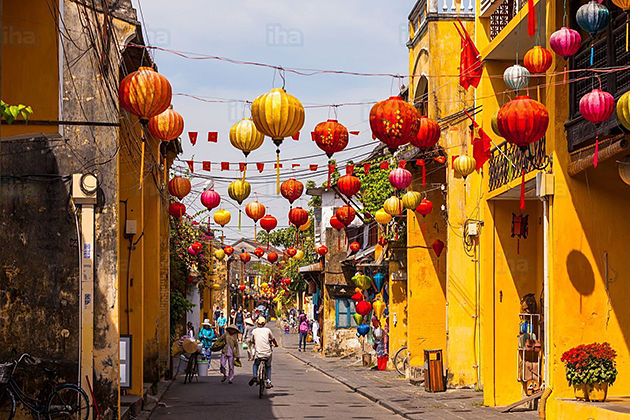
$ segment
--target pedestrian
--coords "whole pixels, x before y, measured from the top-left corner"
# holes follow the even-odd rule
[[[316,347],[316,351],[318,351],[320,347],[319,328],[319,323],[317,319],[318,318],[315,318],[312,323],[312,330],[313,342],[315,343]]]
[[[221,311],[219,306],[217,305],[215,310],[214,313],[214,318],[215,322],[217,321],[221,314]]]
[[[221,363],[220,372],[224,375],[220,382],[224,382],[227,378],[229,384],[232,384],[234,377],[234,368],[235,364],[239,366],[241,365],[240,360],[240,355],[238,347],[238,334],[239,332],[235,325],[231,324],[227,327],[225,332],[217,341],[223,340],[225,343],[221,351],[221,357],[220,361]]]
[[[187,322],[187,334],[190,338],[195,339],[195,336],[194,327],[191,321]]]
[[[217,320],[217,326],[219,331],[219,335],[222,336],[225,332],[225,327],[227,324],[227,320],[225,317],[223,312],[221,310],[219,318]]]
[[[235,311],[233,308],[230,313],[229,320],[228,320],[230,325],[235,324]]]
[[[200,329],[198,338],[201,342],[202,346],[202,352],[206,360],[211,361],[211,348],[216,336],[209,319],[205,319],[202,325],[202,329]]]
[[[299,326],[299,338],[298,351],[306,351],[306,339],[309,329],[309,325],[306,316],[301,316],[300,321],[301,319]]]
[[[252,333],[256,326],[251,318],[246,318],[244,322],[245,322],[245,327],[242,339],[243,343],[247,345],[248,361],[253,360],[253,350]]]
[[[244,333],[244,315],[242,306],[239,306],[239,308],[235,316],[235,322],[234,322],[240,333],[242,336]]]

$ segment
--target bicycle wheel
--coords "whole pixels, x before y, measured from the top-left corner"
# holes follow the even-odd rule
[[[63,419],[86,420],[89,418],[90,407],[88,398],[85,392],[80,388],[73,384],[63,384],[55,389],[49,398],[46,411],[49,420]]]
[[[4,389],[0,391],[0,418],[10,420],[12,420],[15,415],[16,411],[16,402],[15,397],[12,391],[6,386]]]
[[[395,355],[393,359],[393,363],[395,368],[399,375],[406,375],[407,366],[409,361],[407,351],[407,347],[401,347]]]
[[[264,391],[266,384],[266,361],[263,360],[259,365],[258,375],[259,389],[259,398],[263,398]]]

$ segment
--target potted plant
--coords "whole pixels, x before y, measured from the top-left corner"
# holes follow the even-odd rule
[[[561,361],[565,364],[567,381],[574,389],[576,399],[590,401],[605,401],[607,393],[608,385],[612,385],[616,379],[617,371],[615,364],[616,352],[611,347],[609,343],[594,343],[586,345],[580,345],[565,352],[562,356]]]

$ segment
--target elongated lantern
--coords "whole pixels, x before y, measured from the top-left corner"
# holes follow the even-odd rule
[[[262,144],[264,140],[264,135],[256,129],[256,127],[252,119],[248,118],[244,118],[232,126],[229,133],[229,138],[232,145],[243,152],[246,158],[251,151],[258,149]]]
[[[174,202],[169,205],[169,209],[168,210],[170,215],[176,219],[180,219],[186,212],[186,208],[185,205],[179,202]]]
[[[280,150],[279,148],[284,138],[295,136],[298,134],[304,123],[304,109],[300,101],[288,93],[283,89],[273,89],[268,93],[264,94],[255,99],[252,104],[252,118],[258,131],[271,138],[277,148],[276,150],[277,156],[276,164],[277,174],[277,194],[280,194],[280,165],[279,158]]]
[[[181,200],[190,193],[191,189],[191,183],[186,177],[176,176],[171,179],[168,184],[168,190],[171,195],[176,197]]]
[[[391,185],[398,190],[402,190],[409,187],[412,181],[412,176],[411,172],[403,168],[398,167],[394,169],[389,173],[388,178]]]
[[[281,192],[282,196],[288,200],[291,204],[301,196],[304,190],[304,186],[302,182],[298,181],[293,178],[286,179],[281,185]]]
[[[593,89],[592,91],[586,94],[580,99],[579,106],[580,112],[585,119],[593,123],[597,128],[603,122],[612,116],[615,109],[615,103],[614,98],[611,94],[600,89]],[[596,134],[595,143],[594,159],[593,166],[598,167],[599,136]]]
[[[419,121],[419,127],[417,135],[410,139],[410,143],[421,150],[427,150],[435,146],[439,140],[441,131],[439,124],[434,119],[424,116],[420,116]]]
[[[594,38],[596,34],[604,30],[608,26],[610,18],[609,10],[603,5],[594,0],[592,0],[578,8],[576,15],[576,21],[580,27],[591,35],[591,44],[590,65],[592,66],[594,62]]]
[[[358,177],[348,174],[339,178],[337,183],[337,187],[341,193],[349,198],[356,194],[360,189],[361,183]]]
[[[312,134],[313,139],[319,148],[325,152],[329,159],[331,158],[334,153],[342,151],[347,146],[349,139],[348,131],[346,127],[333,118],[317,124]]]
[[[506,85],[512,89],[516,91],[520,90],[526,87],[529,83],[530,73],[525,67],[516,64],[509,67],[504,71],[503,78]]]
[[[381,291],[385,281],[386,276],[383,273],[379,272],[375,274],[374,275],[372,279],[376,288],[377,292]]]
[[[406,102],[399,96],[393,96],[386,100],[376,103],[372,108],[370,112],[370,125],[373,135],[385,144],[393,153],[398,147],[407,143],[413,138],[417,136],[419,125],[420,115],[415,107]]]
[[[228,195],[233,199],[239,203],[239,206],[249,196],[251,192],[251,188],[250,184],[246,181],[241,179],[239,179],[230,183],[228,187]]]
[[[203,192],[200,199],[203,206],[210,210],[214,209],[219,205],[221,200],[220,195],[215,191],[210,189]]]

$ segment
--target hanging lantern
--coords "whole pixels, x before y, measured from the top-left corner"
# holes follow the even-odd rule
[[[401,200],[397,197],[396,196],[392,196],[386,200],[383,205],[383,208],[385,212],[392,216],[399,215],[401,214],[402,204]]]
[[[260,224],[263,229],[269,233],[277,226],[277,219],[273,216],[269,214],[266,215],[260,219]]]
[[[630,0],[612,0],[613,3],[624,11],[626,15],[626,23],[625,28],[626,26],[625,37],[625,51],[627,52],[629,49],[629,29],[630,21],[629,23],[630,4]]]
[[[179,202],[174,202],[169,205],[169,207],[168,211],[170,215],[176,219],[178,219],[182,217],[186,212],[186,208],[184,204]]]
[[[344,205],[336,210],[335,215],[339,222],[340,222],[346,227],[350,225],[355,218],[356,212],[352,207],[348,205]]]
[[[369,325],[365,324],[361,324],[357,326],[357,333],[361,336],[363,337],[369,333],[370,329]]]
[[[376,288],[377,293],[380,293],[384,284],[385,280],[385,274],[378,272],[373,277],[373,281]]]
[[[381,299],[374,301],[373,305],[374,313],[375,314],[377,318],[381,318],[383,315],[386,308],[386,305]]]
[[[253,252],[256,257],[261,258],[264,254],[265,251],[262,248],[258,247],[257,247]]]
[[[439,258],[445,246],[444,242],[439,239],[436,239],[432,244],[431,246],[435,253],[438,258]]]
[[[290,210],[288,215],[290,223],[294,225],[297,228],[305,223],[308,219],[308,212],[300,207],[295,207]]]
[[[139,117],[141,122],[146,125],[152,117],[159,115],[170,106],[172,94],[171,85],[165,77],[149,67],[139,67],[138,70],[131,73],[124,77],[120,83],[118,91],[120,106],[127,111]]]
[[[627,91],[618,99],[616,107],[616,114],[620,123],[628,130],[630,130],[630,91]]]
[[[394,169],[389,173],[388,178],[391,185],[398,190],[402,190],[409,187],[412,181],[412,176],[411,172],[403,168],[398,167]]]
[[[226,255],[223,249],[218,249],[214,251],[214,255],[217,260],[222,260],[224,259]]]
[[[549,120],[549,115],[545,106],[541,103],[532,99],[527,96],[519,96],[501,107],[497,117],[497,122],[499,131],[506,140],[522,149],[527,147],[530,144],[538,141],[543,138],[546,132]]]
[[[247,204],[245,208],[246,214],[256,223],[264,216],[266,211],[265,206],[257,201],[254,201]]]
[[[405,209],[414,210],[418,207],[422,200],[422,196],[419,192],[413,191],[407,191],[402,197],[402,205]]]
[[[476,165],[476,161],[473,157],[466,155],[459,155],[453,162],[453,168],[457,174],[458,174],[465,180],[475,169]]]
[[[523,59],[523,64],[530,74],[540,74],[544,73],[551,67],[552,61],[552,56],[550,52],[546,49],[540,46],[534,46],[532,49],[528,50]]]
[[[201,252],[203,248],[203,246],[202,244],[198,242],[194,242],[191,246],[195,251],[197,253]]]
[[[294,257],[293,258],[298,261],[303,259],[304,257],[304,252],[301,250],[297,250],[297,251]]]
[[[294,247],[288,247],[286,251],[287,255],[289,255],[289,257],[294,257],[297,253],[298,250]]]
[[[188,247],[187,250],[189,254],[194,256],[198,253],[197,252],[193,246],[192,245]]]
[[[242,252],[239,256],[240,260],[244,263],[248,263],[251,259],[251,255],[250,254],[246,252]]]
[[[352,281],[357,285],[358,291],[370,289],[372,282],[371,278],[366,275],[359,272],[358,272],[352,277]]]
[[[415,210],[424,217],[425,217],[432,212],[433,206],[432,202],[431,201],[426,199],[422,199],[420,203]]]
[[[553,51],[564,58],[565,60],[569,57],[574,55],[579,49],[581,45],[581,37],[578,31],[566,27],[562,27],[551,35],[549,41],[550,46]]]
[[[386,225],[392,220],[392,216],[387,212],[383,209],[380,209],[375,212],[374,218],[377,223],[381,225]]]
[[[594,0],[592,0],[578,8],[576,15],[576,21],[580,27],[591,35],[591,44],[590,65],[592,66],[594,62],[594,39],[597,33],[601,32],[608,26],[610,18],[609,10],[603,5]]]
[[[301,232],[303,232],[309,229],[311,225],[311,220],[312,219],[308,218],[306,223],[305,223],[297,228]]]
[[[233,247],[228,245],[223,248],[223,250],[227,256],[231,256],[234,252],[234,248]]]
[[[325,245],[321,245],[316,248],[317,255],[324,256],[328,253],[328,249]]]
[[[350,198],[357,193],[360,189],[361,183],[358,177],[353,175],[347,174],[341,177],[340,177],[337,183],[337,187],[341,193]]]
[[[353,313],[353,318],[357,326],[364,325],[363,323],[362,325],[363,320],[363,316],[358,313],[354,312],[356,313]]]
[[[277,156],[276,164],[277,172],[277,193],[280,193],[280,169],[279,161],[280,145],[285,137],[291,137],[298,134],[304,123],[304,109],[300,101],[288,93],[283,89],[273,89],[268,93],[264,94],[255,99],[252,104],[252,118],[258,131],[271,138],[277,148],[276,150]]]
[[[212,289],[214,290],[218,290],[222,287],[219,284],[215,283],[211,285]]]
[[[181,200],[190,193],[191,189],[191,183],[187,178],[179,176],[175,176],[169,181],[168,186],[168,190],[171,195],[176,197]]]
[[[421,150],[427,150],[436,145],[439,140],[441,131],[438,123],[431,118],[424,116],[420,116],[418,134],[410,139],[410,143]]]
[[[372,311],[372,307],[371,303],[364,300],[362,300],[356,304],[356,312],[365,317],[366,316]],[[366,324],[361,324],[364,325]]]
[[[528,85],[529,81],[530,73],[525,67],[516,64],[509,67],[504,71],[503,78],[506,85],[510,88],[516,91],[520,90],[524,88]]]
[[[611,94],[600,89],[593,89],[592,91],[586,94],[580,99],[579,106],[580,112],[585,119],[593,123],[597,128],[603,122],[612,116],[615,109],[615,103],[614,98]],[[599,137],[597,134],[595,141],[594,161],[593,163],[594,167],[598,167]]]
[[[246,288],[246,286],[242,284],[238,286],[238,288],[241,292],[245,290]]]
[[[347,146],[349,138],[347,128],[336,120],[330,119],[324,122],[317,124],[312,134],[313,139],[319,148],[325,152],[329,159],[331,158],[334,153],[342,151]]]
[[[251,191],[251,187],[249,183],[241,178],[230,183],[228,187],[228,194],[232,199],[236,201],[241,205],[243,201],[249,197]]]
[[[201,204],[209,210],[216,208],[220,203],[221,198],[219,194],[213,190],[210,189],[203,192],[201,196]]]
[[[281,192],[282,196],[288,200],[291,204],[301,196],[303,192],[304,188],[303,184],[299,181],[292,178],[287,179],[289,180],[284,181],[281,185]]]
[[[498,127],[498,123],[497,119],[499,110],[498,108],[493,115],[491,119],[491,126],[492,130],[497,136],[502,137],[501,133],[499,131]]]
[[[344,229],[345,225],[340,221],[339,220],[336,215],[332,215],[330,219],[330,225],[335,229],[339,231],[339,230]]]
[[[182,134],[184,127],[184,121],[181,115],[172,109],[172,106],[171,106],[161,113],[152,117],[148,123],[148,128],[152,135],[158,139],[164,141],[170,141],[178,138]]]
[[[242,151],[246,158],[251,151],[258,149],[262,144],[264,140],[264,135],[257,130],[251,118],[244,118],[232,126],[229,133],[229,138],[232,146]]]
[[[370,125],[373,135],[381,141],[393,152],[399,147],[409,142],[409,140],[416,137],[418,132],[420,115],[416,108],[405,101],[399,96],[393,96],[386,100],[377,103],[371,108],[370,115]]]
[[[269,262],[273,264],[274,263],[278,260],[278,254],[275,252],[271,252],[267,254],[267,258]]]
[[[221,210],[216,211],[213,218],[216,223],[223,227],[224,226],[229,223],[231,219],[231,215],[229,211],[223,209],[219,209]]]
[[[361,246],[358,241],[353,241],[349,246],[350,250],[354,253],[358,252],[361,248]]]
[[[358,288],[354,295],[351,296],[351,299],[357,303],[363,300],[364,298],[360,288]]]

